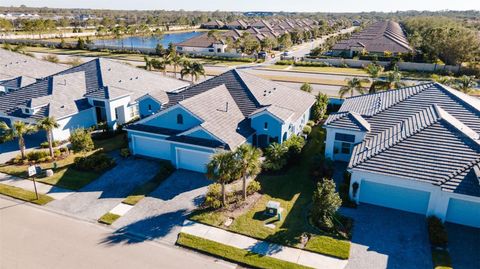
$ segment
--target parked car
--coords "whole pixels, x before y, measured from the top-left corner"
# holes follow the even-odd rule
[[[282,54],[282,56],[291,56],[292,52],[293,51],[284,51]]]
[[[265,58],[267,57],[267,53],[264,51],[262,51],[258,53],[258,58],[266,59]]]

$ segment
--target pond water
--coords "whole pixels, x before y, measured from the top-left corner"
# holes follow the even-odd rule
[[[166,34],[162,35],[160,39],[155,36],[147,36],[143,37],[139,36],[134,36],[117,39],[102,39],[94,40],[94,44],[98,46],[110,46],[122,48],[155,48],[160,42],[166,49],[170,43],[179,43],[202,34],[204,32],[192,31],[191,32],[187,32]]]

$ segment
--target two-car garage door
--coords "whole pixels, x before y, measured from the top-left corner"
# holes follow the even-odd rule
[[[140,136],[132,136],[134,148],[134,153],[139,155],[167,160],[171,160],[171,156],[170,143],[164,140],[146,137]]]
[[[210,160],[212,153],[207,153],[188,149],[178,148],[176,149],[177,159],[177,168],[180,168],[193,171],[204,173],[206,170],[206,165]]]
[[[372,204],[401,210],[421,214],[426,214],[428,208],[430,193],[422,191],[407,188],[367,181],[363,180],[360,187],[360,202]]]

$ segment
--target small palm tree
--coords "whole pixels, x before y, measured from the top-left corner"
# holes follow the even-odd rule
[[[246,200],[247,194],[247,177],[257,175],[261,170],[261,162],[260,157],[262,156],[262,152],[260,149],[256,148],[249,144],[243,144],[238,147],[235,153],[239,163],[239,167],[242,179],[243,179],[243,199]]]
[[[49,145],[49,149],[50,155],[53,159],[54,155],[53,146],[53,129],[60,127],[54,117],[45,117],[37,121],[37,129],[46,131],[47,139]]]
[[[203,65],[199,63],[194,61],[194,62],[185,61],[183,64],[183,67],[181,71],[180,72],[181,78],[182,78],[187,75],[190,75],[191,77],[192,83],[199,79],[200,74],[205,76],[205,71]]]
[[[455,88],[462,92],[467,94],[471,92],[472,90],[477,84],[475,81],[473,76],[471,76],[463,75],[455,80]]]
[[[371,84],[369,92],[371,93],[375,93],[376,92],[377,80],[383,70],[383,67],[374,63],[371,63],[364,67],[365,71],[369,74],[372,80],[372,84]]]
[[[453,81],[453,79],[451,77],[447,76],[442,76],[435,74],[434,74],[431,76],[433,80],[434,81],[441,84],[448,85],[452,85]]]
[[[226,192],[225,188],[226,184],[239,178],[240,174],[239,165],[234,153],[229,151],[215,153],[210,161],[206,166],[207,170],[206,174],[207,178],[211,179],[218,183],[222,186],[221,190],[222,194],[222,203],[224,207],[226,204]]]
[[[36,130],[35,126],[21,121],[15,121],[11,129],[5,122],[0,122],[0,129],[3,130],[3,138],[6,140],[12,140],[16,138],[18,138],[19,150],[20,148],[22,159],[25,159],[25,146],[24,135],[29,134],[36,132]]]
[[[350,96],[353,96],[355,91],[361,94],[365,94],[365,90],[361,83],[365,83],[369,82],[368,79],[360,79],[355,77],[351,79],[346,79],[347,85],[341,87],[339,91],[340,98],[344,98],[345,94],[350,93]]]
[[[395,66],[394,69],[387,74],[386,79],[387,89],[395,89],[400,88],[405,86],[407,85],[403,82],[402,81],[402,76],[397,66]]]
[[[150,59],[146,56],[144,56],[145,65],[145,69],[149,71],[153,70],[152,69],[152,63]]]
[[[177,54],[176,54],[170,59],[170,63],[173,65],[174,71],[174,76],[176,79],[177,75],[177,70],[178,66],[182,64],[185,59],[181,56]]]

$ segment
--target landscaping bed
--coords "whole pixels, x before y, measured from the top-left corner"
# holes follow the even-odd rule
[[[190,215],[191,220],[210,225],[255,238],[280,244],[299,248],[347,260],[349,256],[350,244],[348,238],[343,238],[336,233],[319,232],[310,225],[307,218],[309,205],[311,204],[316,182],[311,179],[310,172],[313,157],[323,151],[323,145],[325,130],[318,126],[313,128],[310,139],[303,151],[299,162],[279,173],[261,174],[256,178],[262,186],[261,191],[262,195],[247,212],[235,218],[229,227],[223,226],[229,215],[225,210],[199,210]],[[268,217],[264,214],[267,203],[272,200],[278,202],[283,209],[281,221],[276,217]],[[306,237],[310,240],[305,242]],[[264,224],[274,224],[268,226]]]
[[[283,269],[292,268],[299,269],[308,267],[266,256],[263,256],[246,250],[240,249],[191,235],[183,233],[180,233],[176,243],[179,245],[196,250],[226,259],[238,263],[257,268],[268,268]]]
[[[47,195],[39,194],[38,193],[39,198],[37,200],[35,193],[35,192],[30,191],[20,188],[3,184],[0,183],[0,194],[28,202],[29,202],[40,205],[44,205],[54,200],[53,198]]]

